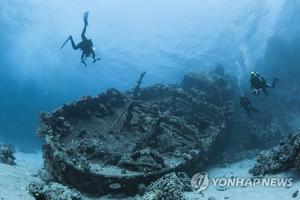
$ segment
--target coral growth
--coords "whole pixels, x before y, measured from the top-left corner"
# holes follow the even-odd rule
[[[177,173],[179,174],[173,173],[169,173],[171,174],[167,174],[156,181],[150,185],[147,189],[147,190],[142,199],[145,200],[182,200],[183,198],[183,192],[185,191],[189,191],[191,190],[190,185],[190,180],[186,174],[182,173]]]
[[[37,200],[83,200],[83,198],[80,193],[76,191],[58,183],[50,183],[46,185],[42,183],[36,182],[30,184],[27,188],[29,194]]]
[[[299,133],[289,135],[289,136],[280,142],[280,145],[272,149],[273,150],[266,151],[258,155],[257,157],[255,166],[249,172],[256,176],[274,173],[282,171],[291,169],[292,168],[300,168],[300,132],[297,132]]]
[[[10,165],[14,165],[16,164],[15,162],[15,158],[13,154],[15,153],[15,151],[12,146],[8,145],[0,145],[0,162],[6,164]]]
[[[220,150],[228,134],[233,118],[233,98],[237,88],[235,80],[212,73],[189,74],[184,77],[181,86],[171,85],[156,85],[145,88],[140,87],[145,74],[143,73],[133,91],[123,92],[113,89],[94,97],[84,97],[78,101],[65,105],[50,113],[42,113],[39,133],[45,143],[43,149],[45,161],[45,168],[50,175],[50,179],[77,189],[82,192],[97,196],[112,193],[119,193],[134,194],[139,192],[141,185],[148,185],[157,179],[171,172],[178,171],[185,171],[190,174],[195,173],[192,169],[198,170],[215,154]]]

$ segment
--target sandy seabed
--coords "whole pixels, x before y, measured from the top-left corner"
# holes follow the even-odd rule
[[[15,154],[16,160],[17,165],[13,166],[8,165],[0,163],[0,200],[34,200],[34,198],[29,195],[26,189],[30,182],[38,180],[37,174],[39,169],[41,169],[43,161],[42,160],[42,153],[32,154],[28,154],[19,152]]]
[[[299,175],[295,172],[289,172],[287,173],[281,173],[276,175],[268,176],[264,178],[293,178],[293,185],[290,187],[262,187],[261,185],[254,187],[228,187],[223,189],[213,186],[209,186],[208,189],[201,194],[191,193],[185,193],[185,198],[193,200],[200,200],[204,199],[208,200],[209,198],[219,200],[263,200],[279,200],[300,199],[300,192],[298,197],[293,198],[293,193],[300,189],[300,179]],[[244,160],[222,167],[218,167],[211,169],[208,173],[210,177],[215,178],[221,178],[225,177],[228,178],[232,177],[245,178],[251,178],[252,176],[248,171],[254,163],[254,160]]]
[[[38,180],[37,174],[39,169],[41,169],[43,161],[41,153],[35,154],[28,154],[19,152],[15,154],[17,166],[11,166],[4,164],[0,164],[0,200],[35,200],[27,192],[26,188],[30,182]],[[192,192],[185,193],[185,198],[192,200],[208,200],[209,198],[219,200],[263,200],[261,199],[270,200],[283,200],[296,199],[300,197],[293,198],[293,194],[300,188],[300,179],[296,172],[291,172],[287,173],[282,173],[275,176],[268,176],[271,177],[287,177],[285,178],[294,177],[293,187],[259,187],[261,186],[253,187],[231,187],[221,190],[217,187],[211,186],[201,194]],[[210,177],[232,177],[232,176],[248,178],[252,176],[248,172],[250,168],[254,163],[254,160],[245,160],[225,166],[213,168],[208,172]]]

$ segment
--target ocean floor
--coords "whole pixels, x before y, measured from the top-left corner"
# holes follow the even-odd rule
[[[39,169],[41,169],[43,161],[42,160],[42,153],[34,154],[29,154],[18,152],[15,155],[17,165],[13,166],[8,165],[0,163],[0,200],[34,200],[34,198],[29,195],[26,188],[31,181],[38,180],[37,174]]]
[[[204,199],[208,200],[209,198],[213,200],[250,200],[263,200],[261,199],[269,200],[282,199],[286,200],[293,199],[299,199],[300,193],[297,197],[293,198],[293,194],[298,190],[300,190],[300,175],[294,172],[290,172],[288,173],[283,173],[272,176],[265,176],[268,178],[293,178],[293,186],[289,187],[263,187],[259,186],[253,187],[234,187],[222,188],[213,186],[209,186],[207,190],[203,191],[202,194],[194,193],[185,193],[185,198],[193,200],[200,200]],[[228,165],[224,167],[218,167],[211,169],[208,173],[210,178],[220,178],[224,177],[229,178],[229,177],[248,178],[252,177],[248,172],[251,167],[254,163],[254,160],[245,160]]]
[[[27,154],[19,152],[15,154],[17,166],[11,166],[3,164],[0,164],[0,200],[33,200],[33,198],[27,193],[26,188],[28,184],[32,181],[38,180],[37,174],[39,169],[42,167],[42,157],[41,153],[37,154]],[[260,186],[254,187],[238,187],[220,188],[213,186],[209,186],[209,188],[200,194],[192,192],[185,193],[185,198],[193,200],[211,199],[214,200],[249,200],[247,199],[257,200],[266,199],[264,200],[283,199],[287,200],[290,199],[298,199],[293,197],[293,193],[300,189],[300,175],[294,172],[290,172],[288,173],[282,173],[275,176],[268,176],[271,177],[293,177],[294,179],[293,186],[288,188],[284,187],[280,188],[279,187],[275,188],[261,187]],[[234,177],[248,178],[252,176],[248,172],[249,168],[254,164],[254,160],[245,160],[224,166],[212,168],[212,169],[208,171],[209,177]],[[106,199],[105,197],[99,199]],[[136,199],[140,199],[137,196]]]

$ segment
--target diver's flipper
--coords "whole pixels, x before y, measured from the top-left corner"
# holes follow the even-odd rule
[[[89,12],[88,11],[84,13],[84,21],[85,25],[88,25],[88,20]]]
[[[70,39],[70,38],[69,36],[63,44],[62,43],[61,49],[65,48],[64,47]]]

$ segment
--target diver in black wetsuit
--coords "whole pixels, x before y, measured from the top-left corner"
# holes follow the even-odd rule
[[[85,11],[84,16],[84,27],[81,35],[82,41],[78,44],[76,46],[72,36],[70,35],[66,41],[64,43],[61,48],[61,50],[70,39],[73,49],[75,50],[79,49],[82,50],[81,61],[85,66],[87,66],[85,60],[86,59],[92,55],[93,61],[94,63],[101,59],[96,57],[93,47],[94,49],[93,43],[91,39],[87,39],[85,35],[86,31],[86,27],[88,26],[88,17],[89,13]]]
[[[259,110],[253,107],[251,101],[243,94],[241,94],[240,97],[240,107],[245,109],[246,112],[249,118],[252,118],[251,110],[253,112],[259,112]]]
[[[220,77],[224,77],[225,71],[225,69],[223,65],[222,64],[218,64],[215,66],[214,73],[216,74],[220,76]]]
[[[257,96],[260,95],[261,92],[267,96],[268,96],[268,93],[267,88],[275,88],[276,84],[279,80],[280,79],[274,78],[272,84],[268,83],[263,77],[256,72],[251,72],[250,78],[250,82],[252,91],[253,94]]]

